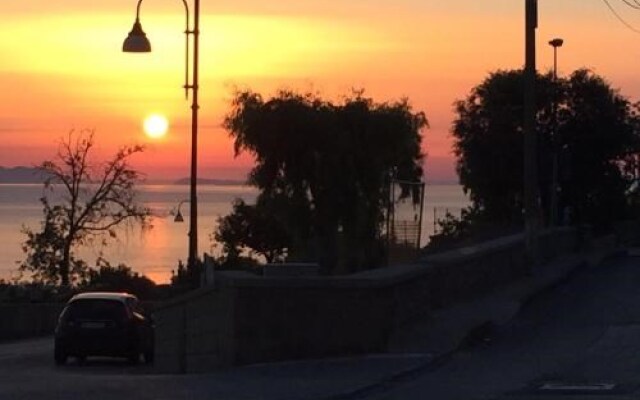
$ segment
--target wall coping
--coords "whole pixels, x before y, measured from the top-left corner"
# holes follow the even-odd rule
[[[433,272],[448,265],[471,261],[507,249],[524,241],[524,234],[520,233],[503,237],[478,244],[424,257],[417,262],[390,267],[364,271],[349,275],[339,276],[283,276],[265,277],[242,271],[215,271],[215,279],[213,285],[200,288],[165,302],[157,309],[170,308],[206,295],[212,291],[231,290],[242,288],[307,288],[312,289],[316,288],[341,290],[346,289],[373,288],[383,288],[399,284]],[[555,233],[570,232],[575,228],[565,227],[558,227],[542,231],[539,238],[543,238]]]
[[[518,233],[472,245],[463,247],[456,249],[422,257],[421,260],[432,264],[449,264],[456,263],[485,256],[505,249],[524,241],[524,233]],[[574,232],[577,228],[569,227],[554,227],[542,231],[539,235],[539,239],[545,238],[553,234]]]

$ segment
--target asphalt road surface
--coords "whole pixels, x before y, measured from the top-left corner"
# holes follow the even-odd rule
[[[131,394],[136,393],[136,399],[169,399],[175,392],[175,388],[168,387],[164,384],[158,387],[157,382],[166,380],[163,376],[151,374],[152,368],[143,364],[136,366],[129,365],[125,360],[104,358],[88,359],[83,365],[71,358],[67,365],[62,367],[55,366],[53,359],[53,338],[44,338],[0,345],[0,400],[41,399],[93,399],[93,400],[118,398],[123,399],[134,398]]]
[[[0,400],[73,400],[77,399],[88,400],[189,400],[300,399],[327,399],[382,380],[400,370],[410,369],[427,362],[431,358],[418,355],[381,355],[256,365],[228,369],[205,374],[177,375],[156,374],[152,366],[141,364],[134,367],[119,359],[90,358],[82,365],[71,359],[67,366],[54,366],[52,354],[52,338],[0,344]]]
[[[567,282],[548,292],[535,297],[508,326],[498,329],[490,340],[470,349],[457,353],[439,368],[410,378],[381,393],[370,397],[378,399],[419,399],[430,398],[442,400],[505,399],[517,400],[532,399],[617,399],[640,398],[640,257],[618,257],[604,262],[598,266],[580,270]]]

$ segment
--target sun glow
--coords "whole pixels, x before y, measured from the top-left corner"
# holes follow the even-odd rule
[[[155,139],[163,137],[166,133],[168,129],[168,123],[167,119],[163,115],[157,114],[152,114],[145,119],[143,124],[146,135],[151,138]]]

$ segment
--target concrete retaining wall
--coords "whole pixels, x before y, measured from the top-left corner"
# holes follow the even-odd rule
[[[640,247],[640,221],[625,221],[619,223],[615,225],[614,229],[615,235],[618,241],[622,244],[627,247]]]
[[[282,277],[266,278],[239,272],[220,272],[216,274],[215,286],[204,288],[163,306],[156,311],[157,333],[157,366],[164,371],[201,371],[219,367],[270,361],[376,352],[385,352],[392,333],[437,309],[478,296],[522,277],[528,272],[523,261],[523,235],[515,235],[476,246],[427,257],[415,264],[369,271],[343,277]],[[560,254],[576,251],[580,237],[573,229],[557,229],[540,236],[541,261],[547,261]]]
[[[334,287],[329,281],[324,288],[284,283],[280,285],[254,286],[242,286],[237,289],[234,325],[236,346],[233,362],[239,364],[307,358],[318,358],[337,355],[356,354],[380,351],[385,348],[391,327],[388,322],[392,317],[392,298],[390,288],[362,287]]]
[[[178,299],[167,303],[157,309],[154,314],[156,329],[156,363],[163,372],[181,372],[186,370],[188,361],[188,367],[190,371],[202,371],[233,364],[233,355],[235,336],[232,320],[234,313],[233,295],[229,292],[229,288],[223,288],[205,287]]]
[[[58,316],[64,306],[60,304],[37,303],[29,304],[10,304],[0,304],[0,340],[13,340],[46,335],[53,333],[57,320]]]
[[[62,311],[65,305],[64,303],[0,303],[0,341],[25,339],[39,336],[52,335],[55,329],[59,315]],[[142,302],[143,309],[151,312],[161,303],[157,302]]]

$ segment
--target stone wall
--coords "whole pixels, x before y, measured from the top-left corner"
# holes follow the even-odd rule
[[[229,292],[229,288],[222,288],[206,287],[175,300],[158,306],[154,314],[156,330],[156,363],[161,371],[170,372],[197,371],[210,370],[220,366],[233,364],[234,360],[232,356],[235,345],[232,319],[234,314],[233,296]]]
[[[640,247],[640,221],[635,220],[631,221],[626,221],[617,223],[614,228],[615,235],[618,241],[625,246],[630,247]]]
[[[37,303],[29,304],[16,304],[8,303],[6,304],[0,304],[0,340],[13,340],[46,335],[53,333],[57,320],[58,316],[64,306],[60,304]]]
[[[329,282],[320,286],[280,282],[280,285],[242,285],[236,289],[234,322],[236,347],[235,364],[239,364],[307,358],[317,358],[340,355],[378,352],[385,348],[391,330],[388,322],[392,317],[392,301],[389,289],[368,286],[358,287],[336,287]]]
[[[16,340],[53,334],[57,323],[58,318],[66,303],[0,303],[0,341]],[[161,303],[155,302],[143,302],[142,305],[144,309],[151,312]]]
[[[420,319],[434,310],[475,297],[521,278],[528,273],[523,260],[523,235],[514,235],[478,245],[427,257],[414,264],[368,271],[353,275],[337,277],[260,277],[240,272],[217,272],[214,285],[197,291],[160,307],[156,312],[157,348],[157,365],[164,371],[202,371],[225,366],[282,360],[324,357],[385,351],[393,332]],[[546,232],[540,237],[540,262],[547,261],[561,254],[577,250],[579,236],[575,230],[562,228]]]

